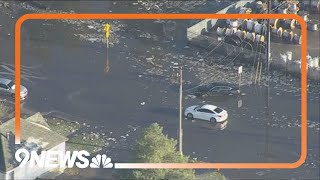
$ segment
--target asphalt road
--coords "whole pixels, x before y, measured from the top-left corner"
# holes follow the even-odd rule
[[[45,113],[52,111],[60,112],[70,115],[75,120],[81,123],[89,123],[93,126],[104,128],[106,132],[112,132],[115,138],[128,134],[129,125],[140,129],[156,122],[163,126],[165,133],[176,139],[178,123],[178,92],[177,85],[170,83],[161,75],[153,75],[146,73],[147,66],[133,60],[143,56],[154,48],[163,47],[162,51],[152,54],[155,58],[163,53],[175,51],[181,54],[189,50],[183,49],[172,50],[164,41],[155,42],[134,36],[127,32],[118,44],[109,49],[110,71],[106,74],[104,70],[107,57],[105,44],[93,43],[80,41],[74,36],[74,32],[69,25],[54,21],[29,21],[24,24],[23,31],[27,32],[22,36],[22,56],[21,61],[22,83],[29,89],[29,96],[23,105],[22,111],[37,111]],[[294,79],[287,85],[281,85],[271,82],[270,115],[266,116],[266,99],[264,86],[251,86],[245,83],[241,90],[244,94],[239,97],[208,98],[202,99],[188,97],[188,92],[184,94],[184,107],[204,102],[220,106],[228,111],[229,115],[227,128],[221,131],[213,129],[211,125],[197,121],[184,120],[183,124],[184,134],[184,153],[201,161],[212,162],[294,162],[299,158],[300,149],[300,109],[299,80]],[[290,171],[273,171],[274,173],[267,171],[265,177],[287,178],[300,176],[306,178],[317,177],[319,169],[319,157],[319,139],[319,101],[317,93],[310,92],[308,96],[308,119],[311,123],[309,128],[308,145],[309,154],[306,165],[296,170]],[[0,76],[9,78],[13,78],[13,54],[12,48],[13,37],[1,34],[0,38],[1,44],[8,44],[1,49]],[[132,133],[126,142],[114,146],[110,155],[114,161],[128,161],[127,151],[120,145],[131,144],[136,134]],[[186,70],[186,80],[193,83],[189,87],[200,82],[195,75]],[[256,171],[243,171],[243,177],[257,178]],[[134,21],[131,25],[145,27],[152,21]],[[227,170],[226,175],[236,178],[241,171],[235,171]],[[295,87],[296,91],[286,91],[290,87]],[[242,100],[242,107],[238,107],[238,100]],[[263,156],[267,151],[268,157]],[[168,68],[169,73],[174,71]]]

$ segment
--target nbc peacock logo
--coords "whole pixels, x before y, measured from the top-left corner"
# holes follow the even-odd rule
[[[96,156],[92,158],[90,165],[91,168],[113,168],[113,163],[111,162],[111,158],[107,157],[105,154],[101,155],[100,154],[96,155]]]

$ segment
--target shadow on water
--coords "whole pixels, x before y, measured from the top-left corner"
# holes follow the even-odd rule
[[[196,127],[204,131],[201,132],[204,133],[213,133],[217,131],[221,131],[226,129],[228,124],[228,120],[227,120],[223,122],[218,123],[214,123],[207,121],[195,119],[191,120],[188,119],[184,121],[184,124]]]
[[[228,101],[233,99],[237,99],[238,96],[236,95],[217,95],[213,96],[199,97],[198,98],[199,100],[209,102],[223,102]]]
[[[193,88],[197,86],[198,86],[198,84],[194,84],[192,83],[190,84],[183,84],[183,92],[185,95],[192,94],[194,90]],[[173,91],[178,93],[179,91],[180,85],[177,83],[170,85],[170,89],[173,90]]]

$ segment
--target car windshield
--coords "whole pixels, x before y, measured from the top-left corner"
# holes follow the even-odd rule
[[[214,111],[217,113],[221,113],[223,110],[221,108],[217,107]]]
[[[13,87],[15,85],[14,81],[9,81],[11,82],[6,85],[12,89],[12,85]]]
[[[202,85],[204,86],[201,86],[196,90],[201,91],[207,91],[208,90],[208,86],[206,85]]]

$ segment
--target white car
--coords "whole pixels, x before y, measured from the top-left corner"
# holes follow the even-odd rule
[[[14,81],[8,79],[0,78],[0,94],[7,95],[8,95],[14,98],[15,92],[15,85]],[[23,101],[25,99],[28,94],[28,92],[27,88],[21,85],[20,88],[20,97]]]
[[[197,119],[204,120],[212,122],[219,122],[217,123],[223,122],[228,119],[228,115],[227,111],[223,109],[213,105],[206,104],[204,105],[195,105],[187,108],[184,115],[189,119]]]

